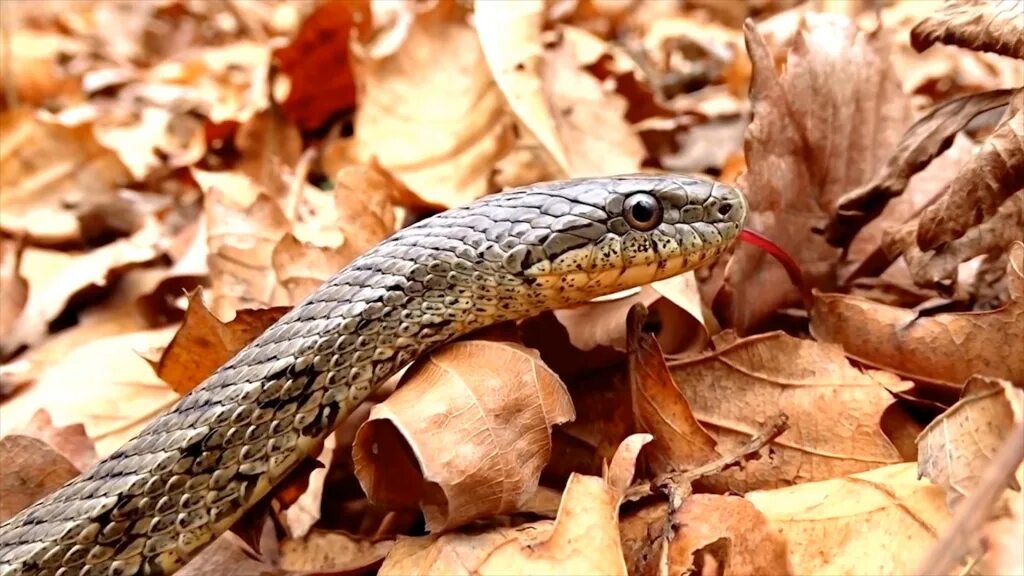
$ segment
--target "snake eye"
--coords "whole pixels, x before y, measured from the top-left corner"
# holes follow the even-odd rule
[[[663,211],[660,203],[654,196],[644,193],[632,195],[625,200],[623,207],[623,214],[625,219],[630,226],[640,231],[648,231],[657,227],[662,221]]]

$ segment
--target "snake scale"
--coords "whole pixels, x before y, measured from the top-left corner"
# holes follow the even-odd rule
[[[740,191],[716,182],[671,175],[628,175],[542,183],[502,192],[428,218],[399,231],[345,267],[126,444],[75,479],[0,526],[0,576],[59,575],[164,575],[174,573],[234,522],[307,456],[343,417],[392,374],[435,347],[483,326],[570,305],[691,270],[712,260],[736,240],[746,219],[747,207]]]

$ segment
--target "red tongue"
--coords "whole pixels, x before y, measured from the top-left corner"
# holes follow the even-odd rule
[[[809,311],[812,305],[812,300],[810,288],[804,282],[801,269],[794,259],[782,248],[766,237],[759,233],[749,229],[745,229],[740,232],[739,239],[766,252],[776,259],[785,269],[792,283],[800,290],[805,308]]]

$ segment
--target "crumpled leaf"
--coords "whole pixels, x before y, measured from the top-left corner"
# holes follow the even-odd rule
[[[414,573],[426,576],[434,574],[527,575],[544,575],[559,576],[564,574],[623,575],[627,574],[619,537],[618,518],[623,482],[629,482],[638,452],[651,437],[645,435],[637,435],[627,439],[612,461],[609,480],[574,473],[568,480],[556,520],[530,523],[513,528],[496,528],[477,534],[448,533],[439,537],[405,538],[398,541],[379,572],[383,576]]]
[[[294,119],[299,128],[308,131],[317,129],[337,114],[355,105],[356,97],[355,81],[349,61],[349,37],[353,24],[353,11],[357,4],[350,2],[329,2],[320,5],[304,20],[298,32],[288,46],[273,51],[273,55],[281,70],[291,81],[287,98],[281,104],[286,115]],[[359,14],[365,18],[370,14]]]
[[[171,406],[180,397],[158,378],[147,361],[140,356],[141,352],[164,346],[172,337],[175,326],[160,329],[122,334],[94,340],[76,347],[54,364],[47,366],[34,385],[3,404],[0,419],[0,435],[26,423],[38,409],[45,408],[51,415],[55,425],[60,426],[76,423],[84,424],[87,435],[95,442],[97,454],[103,458],[122,445],[155,417]]]
[[[3,348],[8,351],[22,344],[34,344],[47,334],[49,323],[60,315],[74,298],[92,289],[106,287],[130,270],[155,261],[162,255],[165,241],[161,227],[150,220],[145,226],[129,237],[120,239],[88,252],[78,254],[41,249],[27,249],[22,256],[21,269],[30,287],[27,303],[11,330],[4,335]]]
[[[25,235],[42,243],[56,243],[82,241],[82,232],[77,215],[82,208],[99,202],[113,195],[130,180],[129,172],[114,152],[100,145],[93,134],[91,125],[87,123],[71,127],[44,120],[28,111],[3,114],[0,124],[0,186],[5,191],[0,198],[0,228],[9,234]]]
[[[795,574],[789,568],[787,554],[787,541],[755,506],[743,498],[736,496],[695,494],[685,499],[681,507],[672,514],[671,519],[676,530],[669,544],[668,558],[670,574],[684,574],[704,566],[715,565],[702,556],[712,555],[718,566],[725,569],[725,574],[754,576],[763,574],[782,575]]]
[[[49,412],[45,409],[39,409],[22,428],[13,431],[10,433],[36,438],[43,441],[51,448],[66,458],[79,470],[85,470],[97,462],[98,458],[94,443],[88,436],[83,425],[77,423],[59,427],[54,425]]]
[[[935,107],[908,129],[880,173],[868,183],[843,195],[838,201],[835,215],[826,232],[827,241],[836,246],[847,246],[864,225],[878,216],[891,200],[903,193],[912,177],[952,145],[954,136],[979,114],[1006,104],[1012,94],[1013,90],[994,90],[978,94],[971,94],[947,101]]]
[[[280,544],[281,554],[279,565],[292,573],[304,574],[313,573],[325,575],[341,575],[369,569],[376,566],[383,560],[394,545],[394,540],[384,540],[375,542],[370,539],[355,538],[344,533],[317,529],[301,540],[284,539]]]
[[[1005,381],[974,376],[965,383],[960,400],[928,425],[919,437],[919,473],[944,489],[948,506],[952,511],[970,493],[984,473],[992,458],[1004,443],[1016,424],[1024,419],[1024,391]]]
[[[29,286],[26,280],[19,271],[24,247],[23,240],[0,239],[0,334],[9,334],[27,302]]]
[[[835,285],[838,252],[813,231],[824,227],[841,195],[869,181],[894,149],[911,117],[908,102],[902,93],[888,60],[888,46],[881,35],[863,33],[845,17],[809,13],[789,52],[785,74],[777,76],[767,45],[750,22],[744,27],[753,66],[751,95],[754,117],[747,131],[745,147],[748,170],[739,187],[746,191],[750,207],[748,226],[770,237],[797,260],[809,285],[820,288]],[[741,333],[762,321],[779,308],[801,302],[800,295],[780,265],[764,252],[740,245],[728,269],[726,282],[731,294],[729,317]]]
[[[767,518],[771,526],[788,541],[789,558],[793,574],[844,574],[852,576],[866,573],[889,574],[910,574],[949,523],[950,515],[944,504],[942,489],[925,480],[918,480],[914,462],[888,466],[842,478],[802,484],[780,489],[750,492],[746,496]]]
[[[997,128],[984,142],[981,149],[949,185],[947,194],[939,201],[925,210],[921,217],[917,232],[917,243],[922,250],[930,250],[961,236],[968,230],[995,214],[1001,204],[1012,195],[1024,189],[1024,89],[1020,89],[1013,97],[1009,109]]]
[[[652,434],[654,440],[644,453],[655,475],[696,468],[721,456],[715,450],[716,440],[706,432],[694,416],[686,398],[680,391],[673,379],[657,341],[652,335],[642,332],[642,325],[646,313],[634,306],[629,315],[629,369],[630,385],[633,398],[633,409],[638,429]]]
[[[543,33],[544,10],[543,2],[517,0],[484,2],[476,5],[475,23],[490,72],[519,122],[534,136],[566,178],[637,172],[645,152],[638,135],[625,119],[628,104],[621,95],[602,90],[600,82],[583,68],[592,61],[594,38],[580,29],[560,27],[549,38]]]
[[[0,523],[5,522],[25,508],[61,487],[64,483],[78,476],[80,471],[66,458],[43,441],[33,437],[21,435],[6,435],[0,439],[0,469],[4,470],[4,474],[0,475]]]
[[[355,134],[358,158],[367,163],[372,157],[428,202],[452,207],[468,203],[488,192],[488,178],[495,162],[507,149],[510,124],[502,97],[488,71],[477,35],[465,22],[465,15],[455,3],[438,3],[433,9],[417,15],[409,27],[408,36],[394,54],[377,59],[363,55],[356,64],[361,86],[360,105],[355,118]]]
[[[920,53],[937,42],[955,45],[974,50],[988,51],[1024,60],[1024,19],[1020,18],[1024,11],[1024,0],[959,0],[948,2],[941,8],[921,21],[911,31],[911,43]]]
[[[915,426],[909,416],[895,405],[888,388],[901,389],[905,387],[897,377],[886,372],[857,370],[846,360],[840,347],[794,338],[778,332],[741,339],[708,355],[668,362],[674,379],[689,402],[698,421],[717,441],[717,451],[722,454],[738,451],[769,417],[781,411],[789,417],[790,429],[771,443],[773,459],[748,462],[743,470],[730,470],[701,480],[713,490],[743,491],[838,477],[904,461],[895,443],[883,433],[883,416],[902,428]]]
[[[839,344],[848,355],[866,363],[919,379],[941,382],[958,387],[974,374],[1014,381],[1024,381],[1024,355],[1020,354],[1020,343],[1024,341],[1024,244],[1014,243],[1006,272],[1010,282],[1011,301],[995,311],[963,313],[944,313],[921,318],[916,311],[881,304],[864,299],[840,294],[815,294],[810,329],[813,336],[821,342]]]
[[[434,532],[460,525],[475,519],[517,511],[532,496],[551,451],[550,427],[574,419],[572,404],[561,380],[541,362],[536,352],[509,342],[461,341],[445,347],[413,365],[403,377],[405,384],[383,403],[372,407],[370,419],[358,430],[353,451],[355,473],[368,497],[378,504],[394,507],[422,507],[428,530]]]
[[[154,367],[157,375],[179,394],[183,395],[194,388],[287,312],[290,307],[278,307],[263,309],[239,309],[234,318],[227,322],[221,321],[207,308],[203,300],[201,291],[195,291],[188,296],[189,306],[182,324]]]

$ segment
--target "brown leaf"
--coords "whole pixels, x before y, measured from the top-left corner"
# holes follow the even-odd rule
[[[27,302],[29,286],[27,280],[20,274],[20,268],[24,246],[24,241],[0,238],[0,333],[9,334],[19,317]]]
[[[1024,11],[1024,2],[1020,0],[960,0],[947,2],[943,7],[919,23],[911,32],[911,41],[914,48],[921,53],[937,42],[955,45],[974,50],[987,51],[1024,60],[1024,22],[1020,16]]]
[[[751,95],[754,117],[746,136],[745,150],[748,170],[740,187],[746,191],[750,206],[748,226],[770,237],[798,261],[809,284],[819,288],[835,284],[838,252],[813,231],[824,226],[841,194],[869,181],[888,158],[909,120],[909,105],[898,84],[888,60],[888,47],[881,35],[861,33],[849,20],[835,16],[808,14],[802,32],[798,34],[789,53],[785,73],[778,77],[768,47],[751,23],[745,26],[747,45],[753,65]],[[780,265],[762,251],[740,246],[731,262],[726,281],[732,295],[731,320],[742,332],[751,328],[779,308],[801,302],[800,295]]]
[[[64,483],[78,476],[79,472],[73,464],[43,441],[33,437],[18,435],[8,435],[0,438],[0,469],[4,470],[4,474],[0,475],[0,523],[5,522],[25,508],[61,487]]]
[[[717,451],[722,454],[738,451],[771,415],[782,412],[789,417],[790,429],[771,444],[773,455],[772,461],[753,461],[742,470],[729,470],[703,481],[712,489],[743,492],[748,490],[837,477],[903,461],[901,454],[882,430],[883,414],[903,426],[913,426],[912,420],[896,406],[886,387],[901,388],[901,381],[892,374],[876,371],[861,371],[849,364],[839,347],[793,338],[781,333],[770,333],[740,340],[711,354],[669,363],[673,377],[692,407],[697,420],[717,441]]]
[[[396,231],[395,204],[403,204],[402,198],[409,191],[389,173],[378,164],[374,162],[368,165],[347,166],[338,171],[334,177],[336,182],[335,201],[337,211],[339,215],[338,224],[352,253],[362,254]]]
[[[945,102],[934,108],[909,128],[879,174],[868,183],[843,195],[838,201],[835,215],[826,232],[827,241],[836,246],[847,246],[866,223],[876,218],[892,199],[902,195],[912,176],[918,173],[953,144],[953,137],[966,127],[968,123],[980,114],[1006,104],[1014,90],[995,90],[978,94],[971,94]]]
[[[85,123],[70,127],[42,120],[27,110],[3,115],[0,121],[0,186],[5,191],[0,200],[0,228],[9,234],[27,236],[40,243],[56,243],[82,241],[82,232],[77,214],[82,207],[112,196],[131,178],[128,171],[115,154],[98,143],[89,124]]]
[[[945,490],[947,503],[952,511],[973,490],[989,464],[1017,423],[1024,419],[1024,391],[1005,381],[975,376],[964,384],[961,400],[930,423],[919,437],[919,474]]]
[[[642,449],[653,440],[653,436],[643,433],[630,435],[622,441],[616,450],[611,461],[608,465],[605,475],[605,480],[608,487],[616,492],[621,500],[633,481],[636,469],[637,460]]]
[[[810,331],[818,341],[838,344],[851,356],[863,362],[912,377],[958,386],[975,374],[1015,381],[1024,381],[1024,357],[1020,353],[1020,343],[1024,341],[1024,288],[1016,292],[1011,290],[1012,300],[1000,309],[987,312],[937,314],[929,317],[919,317],[917,312],[840,294],[815,294],[811,317]],[[1007,275],[1019,284],[1024,270],[1024,248],[1013,248]]]
[[[761,512],[747,500],[734,496],[695,494],[685,499],[682,506],[671,515],[671,521],[676,529],[669,544],[668,558],[670,574],[689,574],[701,565],[700,557],[708,546],[723,539],[727,544],[727,552],[718,564],[726,568],[724,573],[737,576],[744,575],[754,576],[762,574],[783,575],[794,574],[788,564],[786,539],[778,533]]]
[[[673,380],[660,348],[654,337],[641,331],[644,314],[638,314],[638,308],[634,307],[630,314],[630,336],[629,371],[634,413],[638,429],[652,434],[655,440],[645,453],[655,475],[695,468],[720,456],[715,450],[715,441],[701,426],[693,414],[689,404]]]
[[[536,490],[540,473],[551,453],[550,427],[574,418],[574,411],[563,383],[540,360],[536,352],[510,343],[487,341],[462,341],[445,347],[413,365],[402,379],[407,383],[383,403],[373,407],[369,421],[360,428],[352,451],[356,474],[366,494],[376,503],[393,507],[420,506],[425,513],[428,530],[437,531],[488,516],[516,511]]]
[[[917,232],[917,242],[921,249],[927,250],[932,249],[961,236],[969,229],[995,214],[999,207],[1008,197],[1024,189],[1024,89],[1020,89],[1013,97],[1011,105],[999,126],[984,142],[981,149],[949,185],[947,194],[940,201],[926,209],[922,215]]]
[[[73,423],[83,423],[88,436],[94,440],[99,457],[106,456],[133,436],[145,425],[175,402],[180,397],[155,375],[149,363],[140,356],[140,352],[163,346],[172,338],[174,328],[120,334],[92,340],[74,348],[45,368],[34,385],[4,404],[0,425],[0,433],[24,424],[42,407],[52,415],[55,425],[62,426]]]
[[[304,131],[316,130],[343,111],[352,108],[356,101],[355,79],[349,61],[349,36],[353,26],[353,9],[356,4],[349,2],[329,2],[318,6],[304,21],[288,46],[274,50],[273,55],[283,73],[290,77],[290,89],[287,97],[282,104],[284,111]],[[360,14],[365,18],[370,14]]]
[[[253,310],[249,309],[239,310],[230,322],[222,322],[203,303],[202,292],[198,290],[188,295],[189,305],[182,325],[164,351],[155,367],[156,373],[176,392],[183,395],[194,388],[287,312],[290,308],[286,307]]]
[[[789,558],[792,574],[906,574],[913,573],[920,561],[950,521],[950,514],[944,505],[942,489],[916,477],[916,464],[904,463],[884,467],[847,477],[777,489],[749,493],[745,496],[766,516],[771,526],[788,541]]]
[[[5,335],[3,346],[13,348],[20,344],[34,344],[46,335],[50,322],[59,316],[75,298],[97,288],[106,288],[128,271],[153,262],[163,254],[163,231],[154,221],[149,223],[129,237],[120,239],[85,253],[68,253],[42,249],[28,249],[22,254],[21,273],[28,282],[30,289],[26,305],[10,332]]]
[[[350,574],[367,571],[379,566],[394,545],[394,540],[386,540],[375,542],[350,536],[344,533],[315,529],[307,536],[301,540],[285,539],[280,543],[281,555],[279,565],[288,571],[301,574],[313,573],[326,576]]]
[[[98,458],[93,440],[88,437],[82,424],[72,424],[60,427],[55,426],[48,411],[42,408],[36,412],[25,426],[12,432],[15,434],[37,438],[66,458],[79,470],[85,470],[97,462]]]
[[[453,3],[440,3],[432,10],[416,15],[408,30],[408,36],[393,55],[377,58],[363,56],[357,64],[361,85],[361,103],[354,119],[358,156],[365,163],[372,157],[427,201],[453,208],[488,193],[488,178],[495,162],[507,149],[510,124],[502,97],[488,71],[476,32],[466,23],[464,13]]]
[[[481,3],[476,8],[475,23],[489,70],[517,119],[536,139],[564,176],[577,177],[636,172],[644,155],[643,145],[638,135],[625,119],[628,104],[621,95],[603,90],[599,81],[584,68],[595,60],[594,47],[604,43],[580,29],[563,26],[547,37],[543,31],[544,7],[542,2],[497,2]]]

